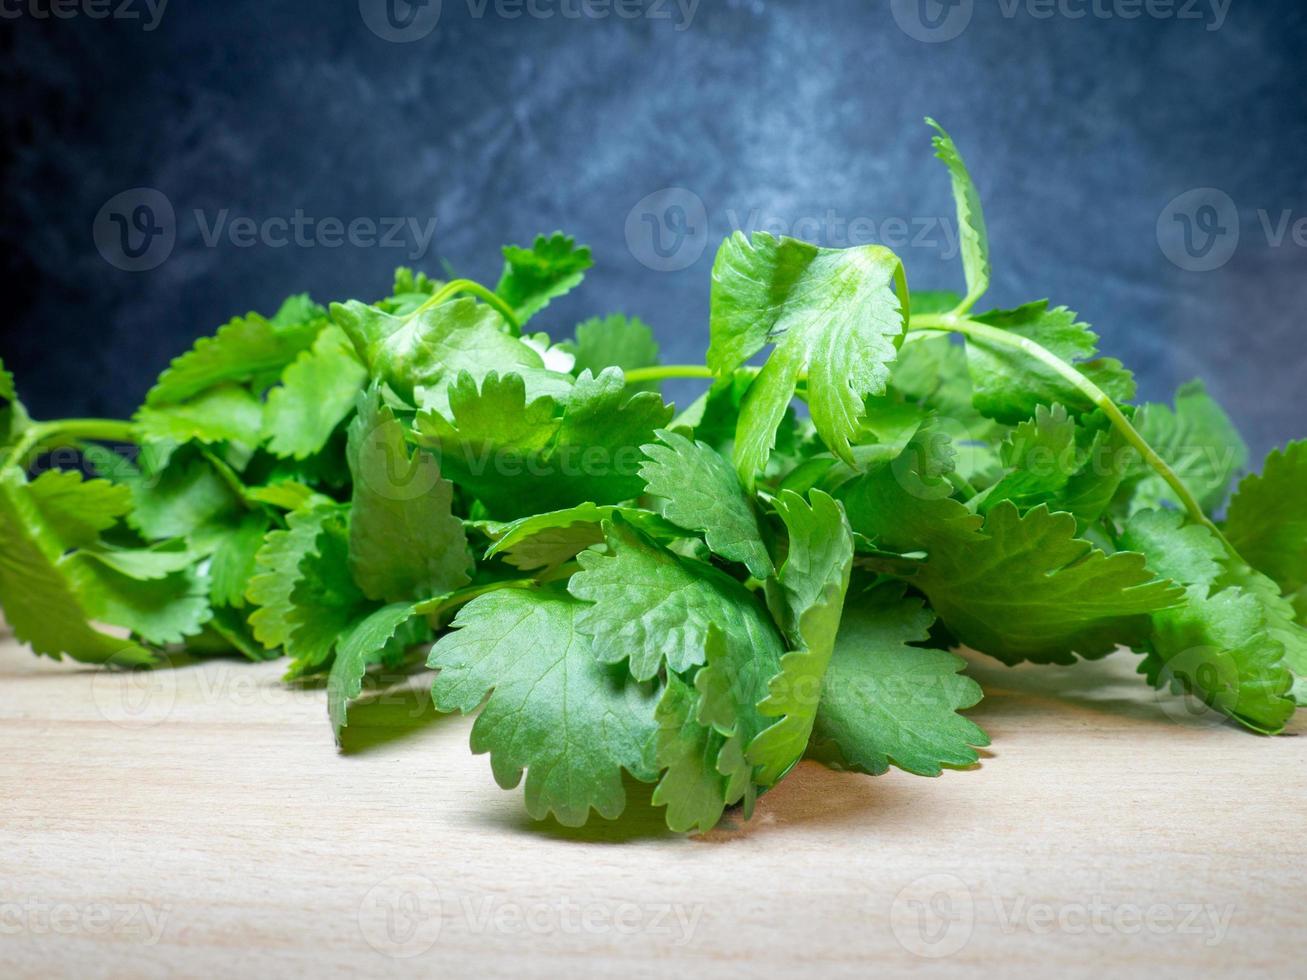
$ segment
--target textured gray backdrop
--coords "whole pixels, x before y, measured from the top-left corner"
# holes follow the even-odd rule
[[[123,16],[101,19],[92,0],[49,18],[46,0],[0,0],[0,77],[4,81],[0,238],[7,281],[0,351],[36,415],[126,414],[171,355],[237,312],[272,309],[287,292],[308,290],[320,299],[381,296],[397,263],[494,279],[500,244],[561,227],[594,247],[598,263],[581,292],[551,307],[540,324],[561,335],[587,314],[622,310],[649,320],[672,361],[703,356],[712,250],[733,227],[767,227],[838,245],[880,238],[899,243],[916,287],[958,284],[947,179],[931,158],[922,116],[931,113],[952,130],[984,192],[993,243],[996,303],[1049,296],[1078,310],[1141,376],[1146,397],[1162,398],[1187,377],[1206,376],[1259,450],[1307,431],[1299,392],[1307,381],[1307,223],[1307,99],[1303,90],[1307,15],[1300,0],[700,0],[531,0],[451,0],[411,8],[404,0],[185,3],[112,0]],[[372,220],[385,235],[390,217],[406,219],[396,246],[359,238]],[[356,229],[353,243],[336,245],[332,218]],[[163,200],[175,214],[140,213],[138,205]],[[300,213],[300,245],[282,231]]]

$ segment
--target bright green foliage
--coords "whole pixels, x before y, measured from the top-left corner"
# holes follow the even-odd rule
[[[989,417],[1010,425],[1019,423],[1033,416],[1038,406],[1060,404],[1078,413],[1093,410],[1093,406],[1082,393],[1051,369],[1017,348],[997,345],[986,339],[967,337],[967,352],[976,408]],[[1133,399],[1136,387],[1132,374],[1113,358],[1096,358],[1098,337],[1066,307],[1050,308],[1047,301],[1038,301],[1012,310],[998,311],[975,317],[982,324],[1003,329],[1017,337],[1036,343],[1079,370],[1118,403]]]
[[[615,314],[602,318],[592,318],[578,325],[575,332],[575,340],[559,345],[574,356],[573,373],[578,375],[586,369],[596,376],[609,367],[618,367],[624,371],[656,365],[658,361],[659,349],[650,326],[637,318]],[[627,386],[634,390],[658,391],[657,382],[648,382],[643,384]]]
[[[479,386],[467,373],[450,389],[450,418],[433,411],[420,415],[417,426],[426,443],[440,450],[444,472],[459,485],[468,488],[496,518],[509,519],[543,511],[564,509],[582,503],[615,504],[638,496],[645,487],[639,474],[640,446],[670,420],[672,411],[656,393],[627,394],[619,370],[609,368],[596,378],[587,372],[577,378],[564,405],[545,395],[531,401],[521,376],[489,374]]]
[[[750,239],[737,232],[722,245],[714,264],[708,365],[721,374],[733,371],[769,343],[777,345],[745,396],[737,426],[735,461],[742,480],[751,488],[775,444],[776,434],[803,373],[807,371],[809,406],[814,424],[830,450],[850,463],[865,396],[883,394],[902,334],[905,307],[901,264],[891,251],[875,245],[842,250],[820,248],[798,240],[757,233]]]
[[[726,633],[729,644],[740,644],[756,652],[779,643],[776,630],[758,603],[742,585],[711,565],[676,554],[658,545],[616,517],[605,526],[609,555],[587,550],[578,557],[583,570],[572,577],[569,586],[572,595],[589,603],[577,616],[578,627],[594,638],[597,656],[615,662],[626,660],[634,679],[642,681],[655,677],[664,664],[673,671],[685,672],[703,663],[709,628],[715,625]]]
[[[1222,507],[1236,478],[1248,465],[1248,449],[1227,414],[1210,396],[1201,381],[1184,384],[1176,394],[1174,411],[1164,405],[1146,405],[1142,410],[1141,433],[1185,482],[1207,512],[1214,512]],[[1137,468],[1135,474],[1138,481],[1130,504],[1134,510],[1180,505],[1173,492],[1156,474]]]
[[[828,495],[814,490],[810,504],[794,493],[785,492],[776,501],[777,509],[790,535],[790,550],[778,576],[791,650],[781,660],[781,672],[770,681],[768,697],[758,706],[763,715],[780,719],[752,740],[747,749],[748,760],[758,766],[757,781],[764,786],[773,785],[803,756],[815,721],[827,666],[833,653],[852,565],[853,537],[841,506]]]
[[[367,376],[344,332],[334,325],[322,330],[311,349],[303,352],[283,373],[280,385],[269,390],[263,421],[269,451],[279,456],[304,459],[322,450],[334,431],[351,411]]]
[[[967,291],[966,303],[968,307],[988,290],[991,275],[988,238],[979,194],[961,156],[949,134],[935,120],[927,118],[926,123],[938,132],[932,139],[937,158],[943,162],[949,171],[957,211],[959,238]]]
[[[1274,580],[1284,594],[1292,598],[1297,608],[1300,622],[1307,626],[1307,491],[1307,441],[1298,441],[1270,454],[1260,474],[1246,477],[1229,505],[1226,534],[1242,556],[1254,567]]]
[[[350,338],[374,380],[382,381],[403,397],[413,399],[420,395],[424,404],[441,410],[447,403],[444,392],[464,372],[480,383],[489,373],[514,371],[528,381],[533,395],[565,392],[567,382],[546,372],[541,354],[528,344],[503,332],[501,316],[493,309],[466,296],[399,317],[355,301],[331,306],[333,319]]]
[[[703,532],[708,547],[723,558],[744,564],[755,578],[764,579],[773,573],[772,563],[762,537],[757,514],[736,473],[726,460],[705,443],[692,441],[671,431],[660,430],[656,433],[661,442],[640,447],[647,458],[640,471],[649,493],[665,499],[664,516],[688,530]]]
[[[359,410],[349,429],[348,455],[353,482],[349,545],[349,566],[360,589],[372,600],[394,602],[453,591],[466,583],[472,562],[461,521],[452,514],[453,486],[442,477],[438,461],[425,452],[408,450],[404,429],[390,409],[380,403],[376,390],[360,397]]]
[[[362,691],[363,679],[369,666],[380,661],[388,645],[414,616],[413,603],[399,602],[382,607],[354,625],[341,639],[328,677],[327,688],[328,715],[336,738],[339,744],[341,729],[347,725],[347,712],[348,702],[359,697]]]
[[[573,825],[623,810],[625,779],[647,781],[671,831],[708,831],[735,809],[744,820],[801,758],[872,775],[894,766],[923,776],[974,765],[987,736],[961,713],[981,697],[950,644],[1013,663],[1066,664],[1134,647],[1144,677],[1261,733],[1281,732],[1307,696],[1307,443],[1293,443],[1245,480],[1218,524],[1248,452],[1230,420],[1197,383],[1180,389],[1174,407],[1131,405],[1135,380],[1119,362],[1098,357],[1098,337],[1071,312],[1043,301],[982,314],[971,311],[991,282],[990,253],[977,188],[947,132],[933,126],[957,204],[965,295],[909,291],[899,258],[883,247],[827,248],[765,234],[729,237],[713,265],[707,364],[661,367],[652,329],[621,314],[582,321],[571,341],[522,325],[580,282],[592,256],[561,233],[508,249],[498,287],[400,268],[388,297],[323,306],[294,295],[271,317],[238,317],[173,361],[131,420],[30,420],[0,364],[0,606],[17,637],[44,655],[131,666],[150,665],[159,653],[289,658],[288,679],[325,678],[327,710],[337,738],[368,681],[414,670],[428,653],[437,708],[478,714],[471,737],[503,787],[524,783],[528,813]],[[659,395],[660,379],[713,377],[679,415]],[[66,464],[79,451],[93,480]]]
[[[185,402],[210,389],[224,384],[248,385],[257,391],[273,383],[296,357],[313,343],[322,324],[312,316],[313,310],[289,302],[272,322],[254,313],[232,320],[211,337],[202,338],[186,353],[173,360],[147,395],[146,404],[152,408]]]
[[[524,324],[552,300],[570,291],[582,281],[585,271],[593,265],[590,248],[576,246],[573,238],[558,232],[549,237],[538,236],[530,249],[507,245],[503,250],[505,265],[495,292],[513,309],[520,324]]]
[[[989,738],[973,723],[956,713],[981,701],[981,687],[961,673],[966,661],[945,651],[925,648],[934,616],[919,598],[904,595],[904,585],[884,584],[850,599],[825,677],[813,738],[817,751],[841,767],[878,776],[892,764],[917,775],[938,776],[943,766],[969,766],[978,761],[974,747],[988,746]]]
[[[553,815],[563,825],[576,826],[586,822],[590,808],[603,817],[616,817],[626,805],[621,770],[647,782],[656,776],[652,755],[655,701],[652,692],[631,680],[620,667],[602,665],[588,635],[577,628],[576,619],[584,605],[562,592],[505,590],[473,599],[455,618],[452,631],[431,650],[429,665],[440,670],[433,687],[433,698],[439,710],[469,713],[486,701],[472,729],[471,744],[474,753],[489,752],[496,781],[504,788],[516,787],[526,769],[526,808],[534,818]]]

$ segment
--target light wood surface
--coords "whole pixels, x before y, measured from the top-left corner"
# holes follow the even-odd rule
[[[646,803],[621,822],[577,832],[530,823],[516,794],[495,787],[486,758],[469,755],[467,719],[435,716],[419,679],[354,710],[343,755],[332,744],[321,690],[288,690],[277,681],[282,667],[220,660],[131,676],[38,659],[0,638],[0,977],[193,976],[622,976],[924,975],[1081,976],[1302,975],[1307,937],[1307,739],[1252,737],[1150,692],[1132,675],[1136,658],[1123,654],[1072,669],[1007,669],[977,659],[973,670],[989,697],[972,715],[995,740],[979,767],[929,780],[896,772],[873,780],[804,764],[760,804],[755,820],[696,838],[669,835]]]

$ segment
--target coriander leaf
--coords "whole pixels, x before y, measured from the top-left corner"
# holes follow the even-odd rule
[[[25,486],[25,491],[39,514],[42,527],[59,543],[59,551],[50,556],[56,557],[65,550],[90,546],[97,543],[101,532],[111,528],[131,507],[130,490],[101,479],[84,480],[78,472],[51,469],[44,472]]]
[[[209,525],[225,522],[240,512],[241,504],[234,491],[208,460],[192,452],[180,451],[158,472],[140,471],[123,460],[115,467],[120,479],[131,491],[133,506],[126,520],[147,538],[154,539],[188,536]]]
[[[1146,551],[1151,569],[1188,587],[1182,606],[1153,613],[1151,633],[1137,646],[1147,654],[1139,669],[1154,686],[1187,691],[1217,710],[1259,732],[1277,732],[1294,709],[1288,696],[1295,682],[1291,671],[1295,664],[1307,675],[1307,634],[1292,622],[1292,609],[1269,580],[1236,561],[1208,528],[1186,522],[1182,514],[1170,511],[1143,511],[1133,516],[1122,535],[1122,546]]]
[[[478,528],[494,540],[485,554],[486,559],[502,554],[509,564],[526,571],[555,567],[589,547],[605,541],[601,524],[618,513],[628,523],[654,537],[675,538],[684,535],[680,529],[651,512],[632,507],[598,506],[587,502],[571,508],[539,514],[506,523],[482,522]]]
[[[265,513],[251,511],[232,523],[226,534],[222,535],[212,555],[209,570],[211,580],[210,597],[215,605],[240,608],[245,604],[244,593],[256,571],[258,555],[270,522]]]
[[[400,266],[396,268],[391,296],[374,305],[390,314],[404,316],[414,311],[447,283],[432,279],[425,273],[415,273],[412,269]]]
[[[374,379],[384,382],[405,398],[413,399],[419,390],[427,404],[438,410],[446,408],[445,390],[465,371],[478,383],[490,373],[513,371],[526,378],[533,394],[560,393],[568,388],[567,380],[545,370],[540,352],[500,330],[500,318],[494,309],[465,297],[398,317],[355,301],[331,306],[332,317],[350,338]]]
[[[841,505],[821,491],[812,491],[810,503],[787,491],[776,498],[776,509],[790,535],[789,553],[777,576],[780,591],[784,596],[792,651],[781,657],[780,672],[770,680],[768,697],[757,706],[762,715],[779,719],[748,743],[747,759],[759,768],[755,776],[760,785],[773,786],[803,755],[811,734],[821,696],[823,680],[833,652],[852,566],[853,550],[852,533]]]
[[[991,276],[988,237],[979,195],[962,158],[949,134],[934,119],[926,118],[927,123],[939,134],[931,138],[937,158],[943,162],[949,171],[957,213],[959,239],[967,289],[966,303],[968,307],[987,291]]]
[[[121,573],[101,562],[93,560],[79,552],[62,559],[59,563],[81,599],[83,607],[92,619],[125,628],[152,644],[180,643],[187,637],[198,633],[211,616],[209,601],[209,581],[193,568],[173,573],[155,581],[143,581]]]
[[[616,314],[601,318],[593,318],[578,325],[575,332],[575,340],[559,345],[574,355],[573,373],[578,375],[587,369],[597,376],[607,367],[620,367],[624,372],[658,364],[659,350],[651,328],[639,319]],[[657,382],[646,382],[639,385],[627,385],[632,390],[658,391]]]
[[[233,442],[252,447],[262,442],[263,422],[263,406],[250,391],[237,385],[223,384],[209,389],[187,401],[143,406],[134,418],[137,427],[146,440],[182,443],[194,440],[204,443]]]
[[[968,336],[966,346],[976,408],[987,416],[1008,424],[1017,424],[1033,416],[1038,405],[1062,404],[1075,413],[1090,412],[1096,407],[1085,395],[1059,375],[1021,350]],[[1047,301],[1038,301],[1013,310],[996,311],[975,317],[980,322],[1009,331],[1039,344],[1078,369],[1117,403],[1130,402],[1136,391],[1134,376],[1113,358],[1095,359],[1098,338],[1086,324],[1077,321],[1075,314],[1064,307],[1050,308]]]
[[[472,729],[471,744],[474,753],[489,752],[496,781],[506,790],[517,785],[526,769],[526,808],[538,820],[551,813],[566,826],[583,825],[592,807],[601,817],[615,818],[626,806],[621,770],[647,782],[657,776],[653,764],[654,702],[649,690],[627,678],[621,668],[600,664],[590,638],[574,624],[583,604],[564,593],[504,589],[476,598],[457,613],[452,631],[434,645],[427,665],[440,671],[432,688],[438,710],[470,713],[486,702]]]
[[[79,555],[93,559],[126,576],[141,581],[155,581],[191,567],[201,557],[194,552],[185,549],[185,543],[175,539],[150,548],[121,548],[100,543],[80,549]]]
[[[980,513],[986,513],[1001,501],[1008,500],[1023,509],[1042,503],[1048,503],[1062,490],[1079,467],[1076,437],[1076,423],[1061,405],[1049,407],[1036,406],[1035,416],[1015,428],[999,449],[1001,461],[1010,472],[985,494],[979,505]]]
[[[147,395],[146,406],[155,407],[183,402],[213,387],[224,384],[248,384],[258,389],[272,383],[300,352],[312,344],[319,330],[320,321],[299,319],[306,310],[298,303],[289,301],[282,322],[270,321],[254,313],[232,320],[218,330],[214,336],[198,339],[191,350],[173,360]]]
[[[550,237],[538,236],[530,249],[510,245],[503,248],[505,265],[495,292],[512,307],[521,326],[553,300],[567,293],[582,281],[585,271],[593,265],[590,249],[586,247],[575,247],[574,238],[556,232]]]
[[[565,509],[582,503],[613,504],[637,497],[645,487],[639,475],[639,446],[670,419],[672,409],[653,393],[626,394],[620,370],[610,368],[597,378],[583,371],[564,407],[546,396],[528,402],[524,380],[513,373],[500,377],[492,372],[480,386],[465,373],[450,390],[450,419],[432,410],[419,415],[417,425],[423,443],[439,449],[444,471],[455,483],[477,496],[495,518],[510,519],[544,511]]]
[[[327,310],[313,301],[308,293],[292,294],[284,300],[271,320],[272,325],[281,331],[312,324],[315,328],[321,325],[316,322],[325,318]]]
[[[36,539],[43,522],[18,468],[8,467],[0,471],[0,606],[16,638],[38,652],[59,660],[65,654],[83,662],[135,666],[154,663],[153,654],[135,642],[102,633],[89,626],[87,612],[56,558]]]
[[[453,591],[466,583],[472,562],[461,521],[452,514],[452,485],[442,477],[438,460],[421,450],[409,451],[404,429],[374,389],[358,398],[358,414],[349,427],[348,455],[353,484],[349,545],[349,566],[360,589],[371,599],[390,602]]]
[[[1181,594],[1167,581],[1153,578],[1142,555],[1123,551],[1109,556],[1076,536],[1075,518],[1039,506],[1023,516],[1007,501],[991,510],[980,533],[925,539],[928,560],[912,582],[926,593],[939,616],[965,644],[1007,662],[1072,663],[1076,655],[1093,660],[1147,634],[1149,613],[1176,605]]]
[[[412,603],[398,602],[380,608],[352,626],[341,639],[327,681],[328,712],[336,742],[340,745],[341,731],[347,724],[347,705],[361,695],[363,678],[369,666],[380,661],[387,644],[396,636],[401,627],[413,617],[416,609]]]
[[[703,442],[693,442],[675,433],[660,429],[655,433],[662,444],[648,444],[640,447],[646,458],[639,471],[648,492],[665,500],[664,515],[673,522],[691,531],[703,532],[709,548],[721,557],[744,564],[755,578],[764,579],[772,574],[773,566],[761,533],[757,514],[737,475],[729,463]]]
[[[1248,449],[1229,417],[1208,393],[1202,382],[1194,381],[1181,386],[1176,395],[1174,411],[1164,405],[1149,404],[1143,407],[1139,431],[1192,491],[1205,511],[1217,512],[1226,501],[1232,483],[1248,463]],[[1165,505],[1180,507],[1179,501],[1164,481],[1141,463],[1134,474],[1137,484],[1131,503],[1131,512]]]
[[[678,833],[697,829],[704,833],[717,824],[730,801],[731,791],[728,776],[719,770],[718,763],[728,738],[710,726],[700,723],[697,713],[699,695],[692,685],[671,674],[656,709],[656,764],[664,772],[652,798],[654,804],[666,807],[665,819],[669,828]]]
[[[604,525],[610,554],[587,551],[577,556],[583,570],[571,577],[568,588],[572,595],[589,603],[577,614],[577,627],[595,640],[596,655],[607,662],[629,661],[630,672],[638,682],[655,678],[664,663],[673,671],[684,672],[703,663],[709,627],[715,625],[724,631],[730,647],[749,651],[746,655],[768,658],[781,642],[776,630],[752,594],[731,577],[705,563],[673,554],[615,517]]]
[[[967,766],[978,762],[974,746],[988,746],[989,739],[975,724],[956,713],[981,701],[981,688],[962,673],[966,661],[948,652],[914,646],[928,640],[934,616],[918,598],[905,596],[904,585],[886,583],[848,600],[824,683],[813,735],[814,744],[828,743],[841,767],[874,775],[884,774],[890,764],[919,775],[939,776],[942,766]]]
[[[298,564],[298,576],[290,592],[290,608],[284,613],[291,630],[284,644],[287,653],[293,660],[286,676],[292,679],[317,670],[326,663],[342,633],[358,618],[369,611],[365,599],[349,572],[349,541],[346,515],[342,509],[328,510],[313,542]]]
[[[4,366],[3,360],[0,358],[0,400],[8,402],[16,401],[17,397],[13,375]]]
[[[744,397],[736,433],[735,463],[743,482],[752,489],[757,473],[764,469],[801,375],[807,370],[807,397],[813,422],[827,446],[846,462],[853,463],[851,444],[857,438],[864,397],[884,393],[903,330],[906,290],[899,261],[887,248],[868,246],[840,250],[820,248],[798,240],[756,233],[751,240],[738,232],[724,242],[714,263],[708,365],[721,375],[735,370],[771,341],[777,345]]]
[[[245,595],[251,604],[258,607],[248,618],[257,639],[270,649],[285,646],[294,628],[292,594],[301,577],[300,565],[314,547],[318,535],[328,518],[340,512],[338,505],[328,504],[311,507],[287,514],[288,530],[273,530],[266,535],[255,559],[256,574],[251,577]]]
[[[1297,608],[1299,621],[1307,626],[1307,441],[1298,441],[1270,454],[1261,473],[1244,478],[1230,504],[1226,532],[1233,545],[1254,567],[1275,581],[1283,593],[1292,598]]]
[[[367,380],[367,372],[358,359],[349,340],[341,329],[331,324],[322,330],[311,349],[303,352],[284,370],[280,385],[269,390],[263,422],[269,451],[279,456],[304,459],[320,451],[338,426],[353,409],[355,400]]]

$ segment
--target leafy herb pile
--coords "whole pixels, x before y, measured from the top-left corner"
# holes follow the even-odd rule
[[[951,139],[940,128],[933,144],[952,179],[963,246],[965,296],[909,291],[899,258],[878,245],[836,250],[761,234],[728,238],[714,263],[706,366],[659,366],[651,329],[620,314],[586,321],[563,343],[525,328],[581,281],[592,256],[562,234],[504,250],[504,272],[494,290],[467,280],[440,282],[402,268],[385,300],[321,305],[296,295],[273,316],[237,317],[171,363],[132,420],[30,421],[0,367],[0,602],[17,636],[39,653],[125,667],[150,665],[167,649],[289,658],[288,678],[326,677],[330,718],[338,736],[370,670],[428,665],[437,709],[477,714],[470,741],[506,789],[524,778],[527,811],[572,825],[624,810],[624,774],[651,784],[673,830],[710,829],[735,804],[745,813],[804,756],[872,775],[893,766],[925,776],[974,763],[986,734],[959,714],[982,697],[951,648],[964,645],[1008,663],[1069,664],[1131,646],[1149,683],[1182,691],[1257,732],[1278,733],[1307,694],[1307,441],[1275,453],[1229,497],[1248,457],[1236,429],[1199,383],[1184,386],[1172,405],[1131,405],[1136,383],[1120,362],[1097,356],[1097,336],[1069,310],[1046,302],[975,314],[991,273],[978,194]],[[659,381],[675,376],[710,380],[704,395],[679,413],[659,395]],[[76,467],[43,466],[60,447],[72,449]]]

